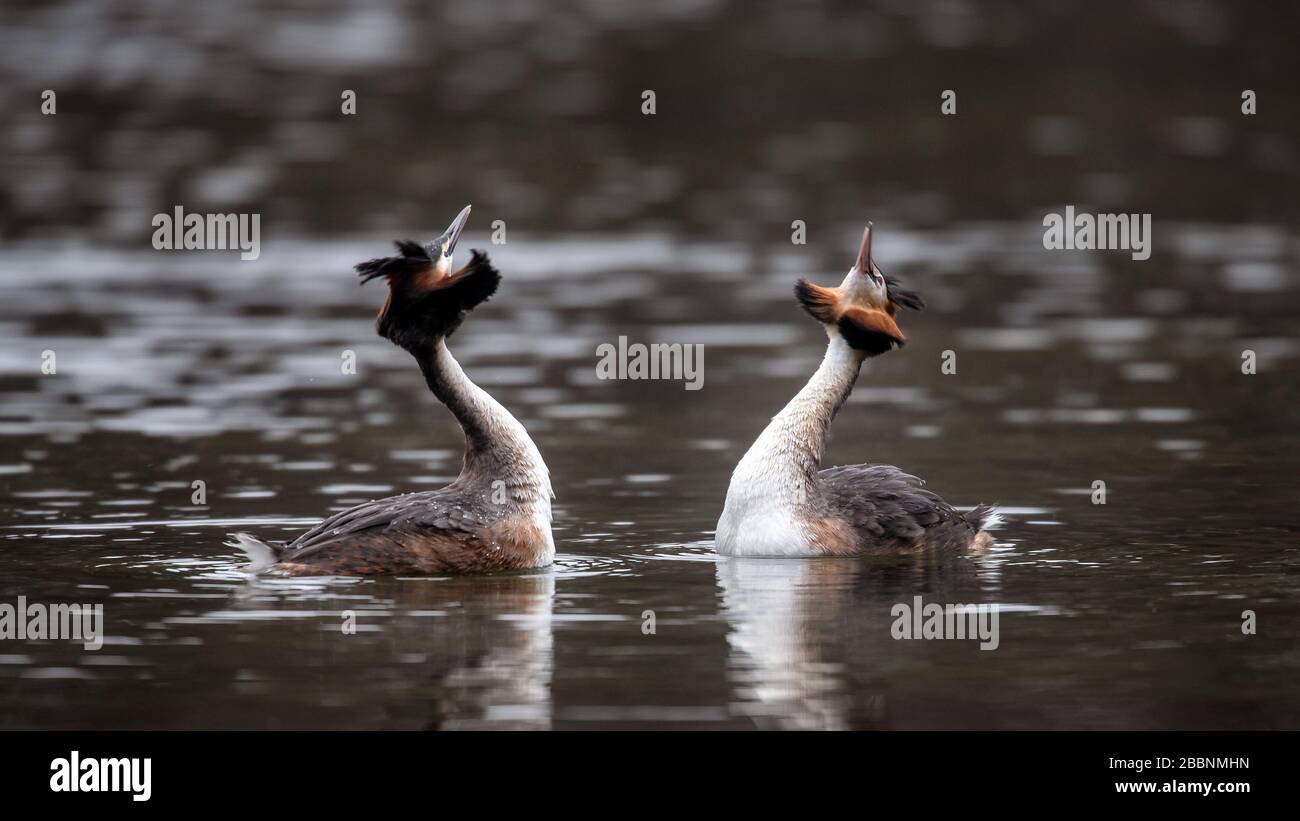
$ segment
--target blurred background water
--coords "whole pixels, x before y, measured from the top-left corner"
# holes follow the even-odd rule
[[[312,3],[7,3],[0,38],[0,391],[0,601],[103,602],[108,640],[99,652],[66,642],[0,641],[0,727],[639,728],[1267,728],[1300,726],[1297,578],[1297,185],[1296,14],[1290,4],[1193,2],[975,4],[946,0],[921,3]],[[221,537],[233,529],[287,537],[329,512],[375,496],[441,486],[458,473],[461,437],[408,358],[372,333],[380,288],[358,289],[349,267],[404,235],[429,240],[468,201],[476,208],[462,247],[485,247],[506,277],[501,291],[452,341],[466,370],[528,425],[555,477],[557,566],[544,572],[474,578],[247,580]],[[865,561],[717,561],[711,539],[732,466],[818,363],[825,339],[792,302],[794,278],[839,279],[867,218],[878,225],[877,262],[927,296],[930,310],[901,318],[911,344],[871,363],[833,429],[826,463],[889,462],[919,475],[955,505],[1001,502],[1009,518],[987,556]],[[1063,208],[1153,214],[1153,256],[1043,250],[1042,215]],[[890,607],[913,598],[1001,605],[1001,646],[892,640]],[[151,217],[179,205],[191,212],[260,212],[262,253],[153,251]],[[705,345],[704,386],[597,379],[596,346],[619,338]],[[957,115],[939,114],[942,90],[957,91]],[[1242,89],[1257,92],[1258,115],[1240,113]],[[40,114],[42,90],[57,91],[57,114]],[[790,243],[792,220],[806,221],[807,245]],[[342,90],[357,92],[357,114],[340,113]],[[1242,351],[1255,351],[1259,373],[1242,374]],[[942,352],[956,352],[957,374],[940,373]],[[492,221],[505,221],[507,243],[491,244]],[[1239,628],[1246,609],[1258,614],[1257,635]],[[1095,480],[1107,482],[1107,504],[1091,503]],[[656,114],[640,113],[645,89],[656,92]],[[207,504],[192,504],[193,481],[206,482]],[[57,374],[40,372],[45,350],[57,354]],[[356,352],[356,374],[341,372],[342,352]],[[340,632],[343,611],[356,615],[357,634]]]

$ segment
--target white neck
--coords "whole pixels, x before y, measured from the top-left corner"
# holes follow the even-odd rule
[[[548,523],[550,518],[550,503],[553,493],[547,468],[536,446],[521,423],[490,395],[471,381],[446,346],[442,337],[434,343],[431,357],[422,358],[420,363],[430,390],[449,408],[465,432],[466,447],[462,471],[455,483],[484,487],[490,492],[504,488],[510,500],[537,510],[544,509]]]
[[[850,347],[838,333],[832,332],[826,354],[820,366],[808,382],[780,413],[775,416],[739,463],[733,475],[727,501],[729,508],[733,502],[775,505],[786,509],[803,506],[817,492],[815,478],[821,462],[827,432],[834,417],[851,392],[865,356]]]

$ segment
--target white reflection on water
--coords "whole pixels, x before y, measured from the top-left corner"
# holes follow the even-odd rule
[[[720,556],[717,565],[717,581],[722,593],[723,609],[731,629],[727,638],[732,656],[730,666],[736,700],[731,709],[754,719],[762,726],[769,722],[782,729],[846,729],[846,696],[840,668],[822,658],[818,627],[862,570],[854,561],[830,560],[739,559]]]

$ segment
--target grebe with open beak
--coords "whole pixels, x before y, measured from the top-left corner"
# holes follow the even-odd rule
[[[716,552],[730,556],[801,557],[911,553],[931,548],[983,548],[993,541],[985,530],[999,520],[992,507],[982,505],[963,515],[933,493],[920,487],[922,481],[889,465],[855,465],[819,470],[828,428],[851,391],[864,361],[904,344],[906,340],[894,319],[899,305],[920,311],[924,300],[882,273],[871,258],[871,225],[864,232],[857,260],[839,287],[823,287],[800,278],[794,292],[804,311],[823,324],[830,340],[824,360],[805,387],[777,414],[738,464],[731,479],[715,538]]]
[[[551,527],[552,490],[546,465],[523,425],[490,395],[470,381],[445,344],[469,311],[494,294],[501,278],[484,253],[475,249],[467,266],[452,272],[452,253],[471,211],[467,205],[438,240],[423,246],[411,241],[398,241],[399,255],[369,260],[355,266],[363,282],[384,276],[390,291],[377,319],[377,333],[409,352],[418,362],[430,391],[451,411],[466,435],[464,461],[459,477],[445,488],[370,501],[334,515],[289,543],[266,542],[244,533],[233,534],[227,545],[245,550],[252,561],[251,570],[270,570],[289,575],[449,574],[542,567],[553,562],[554,545]]]

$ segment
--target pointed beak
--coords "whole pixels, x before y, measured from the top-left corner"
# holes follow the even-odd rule
[[[438,241],[444,256],[450,256],[454,250],[456,243],[468,220],[472,206],[467,205],[450,224]]]
[[[866,273],[871,271],[871,240],[872,224],[869,222],[864,231],[858,255],[854,266],[854,270],[860,273]]]

